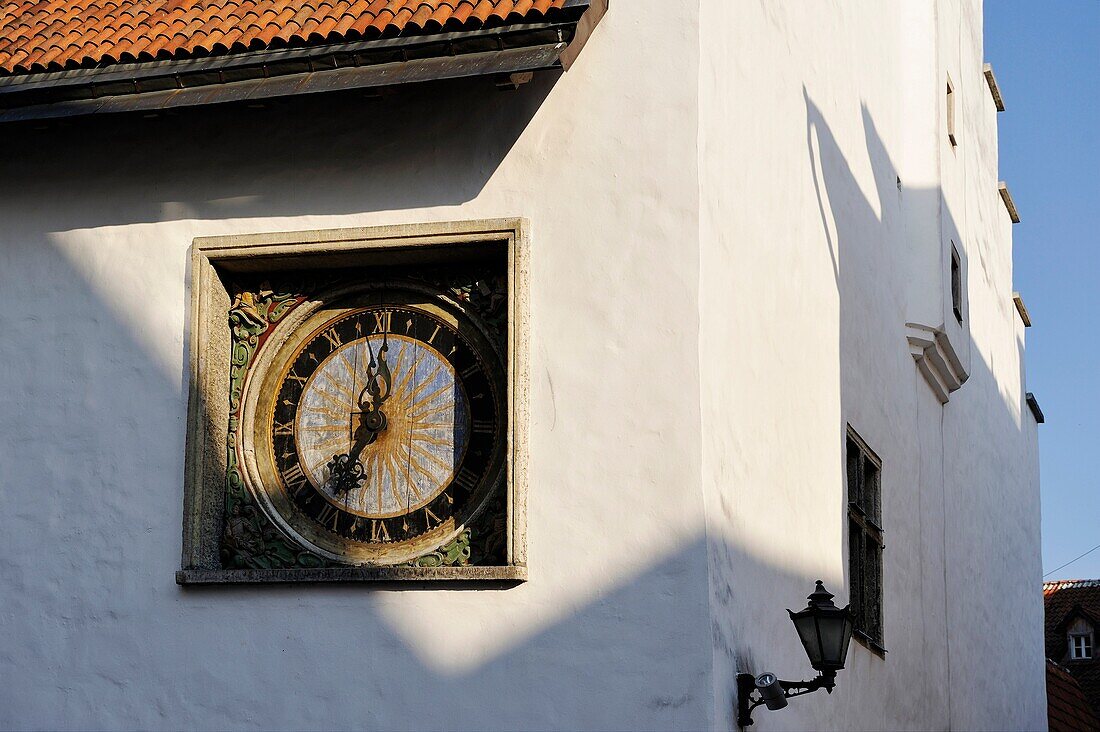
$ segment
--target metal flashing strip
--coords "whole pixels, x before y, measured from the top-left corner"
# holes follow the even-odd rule
[[[990,63],[985,63],[983,71],[985,79],[992,95],[997,111],[1001,112],[1005,111],[1005,105],[998,85],[994,75],[992,67]]]
[[[228,56],[119,65],[107,67],[0,77],[0,122],[7,122],[182,107],[359,88],[380,87],[440,79],[503,74],[561,68],[560,56],[573,38],[577,26],[575,21],[498,27],[494,29],[237,54]]]
[[[998,189],[1003,202],[1009,214],[1011,220],[1013,224],[1020,223],[1021,220],[1014,202],[1005,182],[1001,180],[998,185]]]
[[[1032,323],[1027,309],[1019,292],[1013,292],[1013,300],[1017,311],[1025,327],[1031,327]]]
[[[1045,418],[1036,398],[1032,392],[1027,392],[1025,399],[1027,404],[1037,423],[1041,424],[1045,423]]]

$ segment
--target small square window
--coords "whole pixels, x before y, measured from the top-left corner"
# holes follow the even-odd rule
[[[1086,633],[1070,634],[1070,658],[1074,660],[1092,659],[1092,639],[1091,634]]]

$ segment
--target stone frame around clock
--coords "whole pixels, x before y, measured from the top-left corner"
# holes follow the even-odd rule
[[[514,218],[237,235],[195,238],[191,249],[188,376],[189,389],[184,491],[182,561],[175,580],[182,585],[301,582],[390,582],[410,586],[510,586],[527,580],[526,522],[529,403],[529,251],[528,224],[524,219]],[[425,567],[389,566],[282,569],[222,569],[218,545],[224,519],[226,462],[225,448],[229,426],[229,378],[231,337],[226,319],[232,300],[222,275],[235,273],[276,273],[305,269],[343,268],[378,264],[411,266],[459,263],[501,250],[506,255],[507,307],[506,400],[507,415],[505,476],[507,536],[505,565],[495,566],[459,566]]]

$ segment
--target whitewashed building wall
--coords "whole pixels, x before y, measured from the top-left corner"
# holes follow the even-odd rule
[[[736,672],[770,670],[789,680],[812,675],[784,608],[799,608],[818,577],[843,600],[847,586],[844,433],[850,423],[883,459],[886,659],[854,643],[835,692],[796,699],[782,712],[756,711],[757,729],[1041,729],[1044,725],[1036,424],[1023,402],[1023,328],[1013,308],[1010,222],[997,194],[996,111],[982,75],[981,3],[943,0],[832,3],[619,0],[608,11],[572,69],[504,94],[478,79],[402,89],[381,99],[309,97],[267,109],[207,108],[167,117],[88,119],[6,135],[0,163],[0,552],[0,726],[7,728],[732,729]],[[516,216],[531,221],[531,411],[528,543],[530,582],[504,591],[378,591],[367,586],[178,588],[187,392],[188,250],[196,236]],[[917,369],[906,338],[908,323],[947,328],[970,378],[942,405]],[[966,256],[966,327],[953,325],[945,281],[952,239]],[[957,90],[959,147],[947,143],[943,87],[948,74]]]

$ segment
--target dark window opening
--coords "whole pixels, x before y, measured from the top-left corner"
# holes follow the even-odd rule
[[[957,147],[956,129],[954,89],[949,77],[948,77],[946,88],[946,112],[948,137],[952,147]]]
[[[953,313],[960,324],[963,322],[962,301],[962,290],[961,259],[957,249],[952,243],[951,276],[951,292]]]
[[[850,602],[854,618],[854,635],[879,654],[885,652],[883,645],[883,533],[881,517],[881,463],[850,428],[846,443],[848,499]]]

